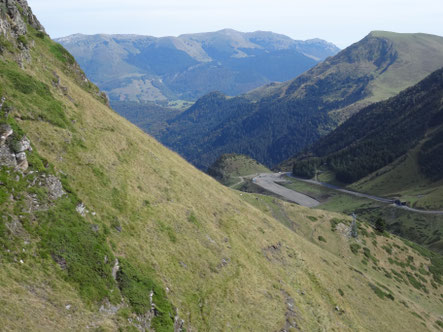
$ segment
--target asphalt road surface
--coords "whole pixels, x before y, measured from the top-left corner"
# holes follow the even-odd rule
[[[293,202],[306,207],[314,207],[319,206],[320,202],[308,196],[290,189],[284,187],[278,184],[278,182],[284,182],[287,181],[281,178],[282,173],[262,173],[252,179],[252,182],[266,190],[283,197],[289,201]]]

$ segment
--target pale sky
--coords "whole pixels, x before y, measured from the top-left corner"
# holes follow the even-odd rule
[[[260,30],[271,31],[287,35],[295,39],[321,38],[334,43],[343,48],[361,39],[372,30],[385,30],[397,32],[423,32],[443,36],[443,0],[224,0],[47,0],[28,0],[29,4],[52,38],[61,37],[76,33],[92,34],[103,33],[138,34],[156,36],[175,36],[186,33],[206,32],[229,28],[245,32]]]

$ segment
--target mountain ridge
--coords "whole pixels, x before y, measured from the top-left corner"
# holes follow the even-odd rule
[[[193,106],[184,113],[168,121],[169,125],[156,136],[161,142],[180,153],[199,168],[205,169],[222,153],[239,153],[246,154],[269,167],[274,166],[298,152],[332,130],[350,116],[369,104],[395,95],[403,89],[416,83],[430,73],[443,65],[443,37],[421,34],[408,34],[388,33],[392,37],[380,36],[373,36],[381,33],[374,32],[336,55],[327,59],[296,78],[287,82],[263,87],[252,91],[250,97],[246,94],[235,98],[213,99],[215,105],[211,104],[210,98],[204,97]],[[199,107],[204,107],[209,115],[198,124],[193,124],[185,116],[192,118],[192,112],[200,113]],[[214,117],[223,118],[223,122],[214,123]],[[205,137],[198,135],[198,131],[211,134]]]
[[[178,99],[193,100],[212,90],[221,90],[228,94],[237,95],[268,82],[292,78],[328,56],[336,53],[339,49],[332,44],[321,40],[298,41],[286,36],[270,32],[259,31],[250,33],[244,33],[230,29],[225,29],[216,32],[185,34],[179,36],[157,37],[138,35],[111,35],[107,34],[91,35],[78,34],[55,39],[70,50],[86,71],[89,77],[110,95],[111,100],[148,101],[161,102]],[[101,65],[102,60],[107,60],[108,68]],[[271,69],[265,70],[266,65]]]

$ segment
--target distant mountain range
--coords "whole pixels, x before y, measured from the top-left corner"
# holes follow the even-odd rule
[[[296,154],[334,129],[353,114],[372,103],[394,96],[402,90],[415,84],[432,72],[443,66],[443,37],[424,34],[401,34],[389,32],[376,31],[371,33],[362,40],[352,45],[333,57],[329,58],[295,79],[284,83],[267,85],[235,98],[230,98],[220,93],[211,93],[198,100],[191,108],[168,121],[168,125],[156,134],[160,141],[178,152],[199,168],[206,169],[223,153],[242,153],[250,156],[267,166],[273,166]]]
[[[62,38],[55,39],[70,51],[85,71],[90,79],[107,93],[112,101],[128,101],[165,103],[172,100],[194,100],[211,91],[220,91],[226,94],[235,96],[274,81],[285,81],[293,78],[330,56],[335,55],[339,50],[335,45],[319,39],[303,41],[294,40],[284,35],[261,31],[244,33],[229,29],[221,31],[159,38],[136,35],[84,35],[78,34]]]

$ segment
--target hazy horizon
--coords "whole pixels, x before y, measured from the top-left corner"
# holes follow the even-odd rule
[[[216,31],[228,28],[243,32],[268,31],[286,35],[294,39],[303,40],[317,38],[326,40],[344,48],[366,36],[370,31],[383,30],[404,33],[418,32],[439,35],[443,35],[443,26],[440,22],[443,15],[443,6],[439,0],[423,0],[419,3],[412,0],[374,0],[370,3],[356,0],[337,0],[333,2],[326,0],[315,0],[308,3],[286,0],[276,0],[271,2],[264,0],[227,0],[223,2],[190,0],[185,3],[178,0],[165,0],[160,3],[156,1],[128,0],[124,3],[116,0],[78,0],[74,2],[67,2],[56,0],[28,0],[29,4],[52,38],[63,37],[77,33],[90,34],[130,34],[147,35],[156,37],[173,36],[185,34]]]

